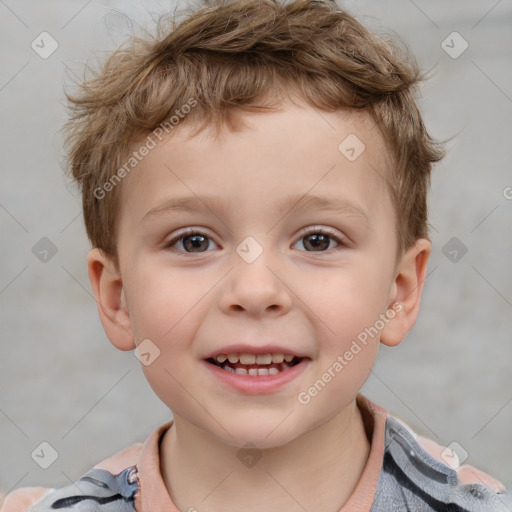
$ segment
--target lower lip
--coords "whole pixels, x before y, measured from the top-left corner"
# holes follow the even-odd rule
[[[203,362],[212,373],[216,377],[226,384],[244,393],[256,395],[259,394],[266,394],[274,392],[278,390],[297,377],[304,371],[308,363],[309,359],[302,359],[301,362],[285,370],[273,375],[266,375],[256,376],[242,375],[223,370],[223,369],[205,360]]]

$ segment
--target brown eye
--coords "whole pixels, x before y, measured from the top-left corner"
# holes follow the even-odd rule
[[[207,250],[209,244],[208,242],[209,238],[202,235],[196,234],[194,235],[188,235],[182,238],[183,242],[183,246],[187,252],[203,252]]]
[[[216,245],[211,238],[204,234],[196,231],[189,230],[188,232],[179,235],[175,237],[165,245],[165,248],[175,248],[177,252],[186,253],[191,253],[189,254],[207,252],[212,245],[216,248]]]
[[[343,238],[337,236],[322,228],[308,228],[303,236],[297,241],[295,245],[300,244],[299,249],[303,249],[309,252],[327,252],[332,249],[333,250],[337,249],[340,246],[344,246]],[[332,245],[333,241],[335,245]]]
[[[322,251],[328,249],[330,244],[330,237],[326,235],[322,234],[314,234],[303,237],[304,243],[303,241],[303,245],[307,250],[316,251]]]

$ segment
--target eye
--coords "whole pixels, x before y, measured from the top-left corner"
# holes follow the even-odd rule
[[[203,233],[189,227],[186,231],[180,233],[165,244],[165,248],[176,248],[177,251],[188,253],[198,253],[207,252],[212,242],[217,247],[217,245],[210,237]]]
[[[294,245],[300,244],[309,252],[326,252],[330,249],[336,249],[340,246],[344,246],[343,239],[344,238],[335,236],[333,233],[326,229],[313,226],[306,229],[301,238]],[[334,248],[330,245],[333,241],[337,244]]]

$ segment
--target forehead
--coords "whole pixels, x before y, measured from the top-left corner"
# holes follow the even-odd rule
[[[201,198],[207,196],[212,210],[228,216],[230,208],[236,211],[237,220],[245,216],[254,216],[256,212],[279,215],[292,210],[298,199],[312,207],[321,207],[320,201],[308,200],[309,195],[331,200],[337,199],[349,205],[358,206],[368,218],[390,213],[390,199],[387,184],[390,158],[379,131],[369,114],[343,111],[323,112],[306,105],[282,103],[277,111],[261,113],[240,113],[244,126],[240,131],[232,131],[226,127],[217,133],[208,128],[192,137],[195,125],[185,123],[152,149],[139,163],[123,185],[121,197],[121,216],[128,212],[141,219],[151,210],[157,209],[177,196],[207,205]]]

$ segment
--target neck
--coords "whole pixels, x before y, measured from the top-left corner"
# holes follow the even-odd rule
[[[164,481],[172,499],[179,510],[187,511],[196,509],[207,512],[261,511],[274,512],[285,510],[289,512],[336,512],[346,503],[356,486],[368,458],[370,446],[359,409],[354,401],[335,417],[283,446],[256,451],[257,461],[250,459],[251,453],[225,443],[181,418],[175,416],[173,425],[164,436],[160,448],[161,468]],[[241,453],[247,454],[246,464],[241,463]]]

